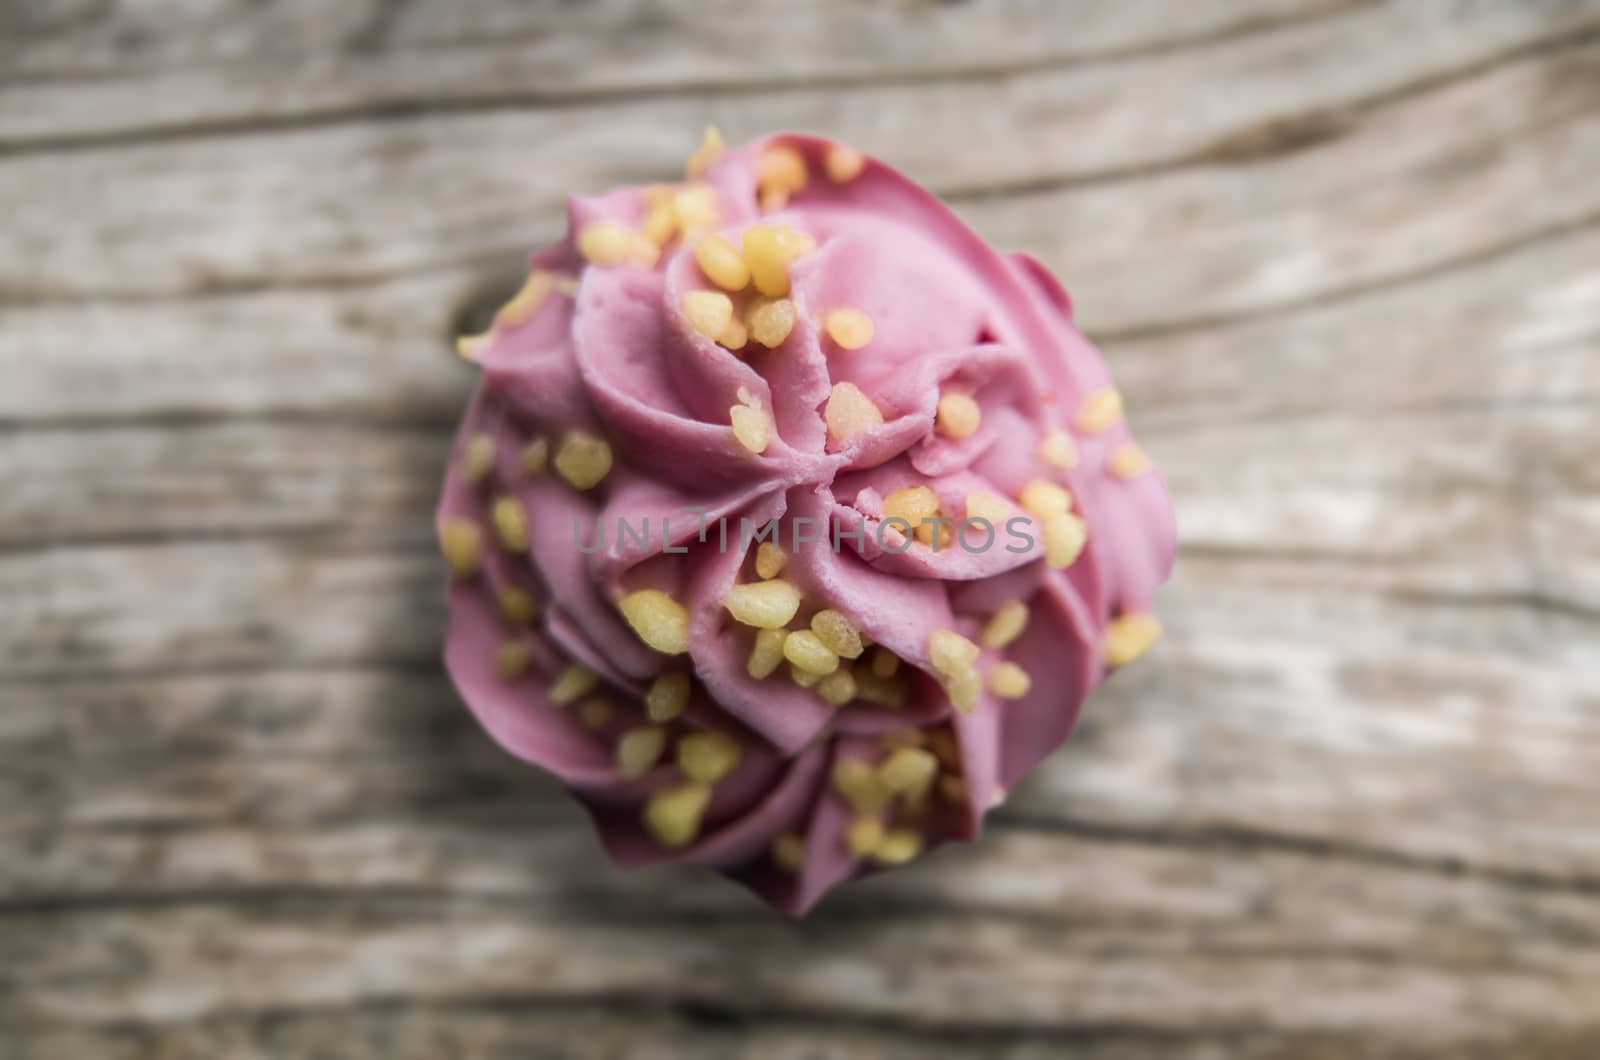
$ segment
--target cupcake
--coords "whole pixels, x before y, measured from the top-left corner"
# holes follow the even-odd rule
[[[681,182],[571,198],[565,239],[535,254],[526,282],[483,334],[459,339],[458,351],[482,373],[455,443],[438,514],[439,540],[451,570],[446,665],[465,703],[506,750],[557,775],[589,811],[607,851],[622,866],[681,860],[716,868],[787,912],[803,913],[836,883],[916,859],[946,839],[971,839],[1007,791],[1072,732],[1082,702],[1108,672],[1132,662],[1160,636],[1150,596],[1171,569],[1176,531],[1161,477],[1132,437],[1103,361],[1073,325],[1068,295],[1036,259],[994,251],[921,186],[845,144],[787,133],[728,150],[710,130]]]

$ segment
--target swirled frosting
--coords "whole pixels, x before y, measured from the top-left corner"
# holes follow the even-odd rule
[[[678,859],[718,868],[786,911],[803,912],[839,881],[910,860],[946,839],[971,839],[1007,790],[1072,732],[1082,701],[1110,669],[1130,662],[1160,635],[1149,601],[1174,559],[1174,520],[1161,479],[1131,437],[1104,363],[1073,325],[1069,296],[1034,258],[992,250],[932,195],[896,171],[842,145],[800,135],[778,135],[729,151],[710,132],[683,183],[571,198],[567,238],[533,256],[529,280],[485,334],[461,339],[460,352],[483,371],[447,472],[437,526],[451,568],[446,664],[465,702],[504,748],[558,776],[589,809],[610,855],[624,866]]]

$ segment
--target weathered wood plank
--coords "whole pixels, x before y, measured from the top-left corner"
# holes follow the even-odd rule
[[[136,759],[222,755],[232,759],[295,759],[355,750],[376,740],[393,752],[435,745],[454,753],[484,742],[466,714],[461,711],[440,666],[425,664],[418,668],[336,666],[134,675],[114,680],[65,678],[34,690],[19,685],[8,688],[7,710],[0,712],[0,756],[9,762],[116,758],[120,754]]]
[[[582,817],[547,779],[465,748],[430,758],[417,747],[390,748],[378,737],[366,757],[223,761],[215,767],[175,760],[176,778],[146,795],[145,804],[83,804],[80,819],[7,819],[0,829],[0,847],[13,853],[0,870],[0,917],[91,908],[249,901],[282,893],[420,894],[545,903],[584,900],[614,913],[630,908],[657,918],[749,907],[732,886],[716,884],[696,870],[665,867],[623,874],[606,862]],[[1600,878],[1456,860],[1328,837],[1171,826],[1162,829],[1070,817],[1082,800],[1049,810],[1059,790],[1032,782],[992,819],[982,845],[940,854],[936,869],[874,882],[872,891],[847,891],[829,902],[837,910],[899,905],[906,910],[966,910],[978,914],[1076,922],[1110,916],[1096,905],[1130,864],[1196,868],[1205,863],[1287,860],[1308,866],[1319,863],[1345,882],[1369,875],[1415,895],[1437,890],[1556,899],[1578,912],[1600,901]],[[1135,886],[1116,901],[1137,893],[1140,915],[1178,921],[1248,916],[1254,903],[1242,873],[1216,872],[1211,895],[1191,883],[1178,895]],[[1332,899],[1313,890],[1283,898],[1254,930],[1300,937]],[[1528,926],[1502,922],[1514,913],[1492,903],[1476,918],[1457,908],[1478,933],[1514,935]],[[1434,932],[1436,925],[1396,926],[1402,911],[1352,910],[1346,931],[1380,918],[1384,932]],[[1064,777],[1089,759],[1090,753],[1073,748],[1051,770]],[[224,767],[247,777],[233,792],[216,792]],[[1582,931],[1566,940],[1575,946],[1596,940]],[[373,757],[390,755],[380,780]],[[265,798],[242,799],[246,785]]]
[[[463,407],[477,374],[450,353],[456,307],[476,301],[479,289],[503,290],[527,260],[520,252],[503,257],[478,275],[460,269],[441,276],[388,282],[370,288],[221,295],[188,301],[175,311],[172,304],[0,307],[0,367],[9,382],[0,392],[0,420],[11,424],[62,421],[93,426],[150,416],[182,420],[268,414],[292,419],[314,414],[344,422],[366,420],[447,426]]]
[[[1590,897],[1507,890],[1472,879],[1383,870],[1288,854],[1232,853],[1227,864],[1190,852],[1006,833],[981,860],[969,849],[951,850],[908,872],[866,884],[825,908],[801,930],[772,918],[729,889],[707,906],[670,869],[614,895],[594,894],[567,874],[551,873],[552,893],[542,900],[522,893],[303,891],[35,911],[6,925],[27,980],[0,1004],[5,1020],[91,1024],[110,1020],[185,1021],[220,1012],[333,1007],[400,998],[439,1003],[488,997],[542,1004],[638,996],[664,1003],[702,1002],[739,1013],[980,1029],[1012,1026],[1040,1032],[1109,1025],[1189,1032],[1248,1026],[1291,1032],[1375,1033],[1427,1043],[1481,1037],[1516,1022],[1591,1029],[1600,973]],[[962,927],[958,949],[926,922],[930,896]],[[108,957],[139,976],[104,975]],[[1430,1020],[1416,1019],[1417,997],[1430,998]]]
[[[184,544],[178,541],[30,548],[0,556],[0,591],[21,603],[0,616],[0,659],[13,679],[90,669],[99,672],[138,670],[159,659],[182,658],[191,666],[287,664],[418,657],[436,632],[442,570],[431,543],[431,527],[420,516],[393,528],[394,546],[376,549],[359,540],[306,541],[269,537]],[[1540,658],[1579,657],[1595,612],[1594,503],[1578,497],[1508,515],[1493,497],[1463,497],[1399,530],[1383,531],[1381,511],[1366,514],[1392,557],[1414,557],[1411,562],[1374,563],[1360,548],[1273,556],[1305,545],[1294,536],[1295,516],[1290,513],[1280,538],[1254,539],[1247,546],[1191,544],[1184,569],[1224,582],[1278,583],[1311,592],[1349,586],[1395,606],[1479,595],[1487,604],[1549,601],[1541,628],[1511,639],[1507,649],[1534,651]],[[1503,615],[1464,611],[1462,629],[1503,627]],[[1523,550],[1528,540],[1568,560],[1559,573]],[[1225,521],[1233,502],[1215,495],[1210,507]],[[1266,549],[1266,555],[1252,560],[1250,548]]]
[[[0,557],[0,590],[19,605],[0,615],[0,656],[10,683],[82,672],[107,674],[149,672],[174,659],[190,668],[390,662],[423,659],[436,647],[444,574],[432,543],[430,526],[414,527],[412,547],[375,550],[351,544],[252,539],[28,550]],[[1481,595],[1483,606],[1459,608],[1461,636],[1487,640],[1489,631],[1509,631],[1502,608],[1518,611],[1518,593],[1536,596],[1543,586],[1496,582],[1492,570],[1469,576],[1470,564],[1441,560],[1436,567],[1370,563],[1332,555],[1259,560],[1195,550],[1185,556],[1195,592],[1239,580],[1242,591],[1260,593],[1291,586],[1299,593],[1363,593],[1362,607],[1425,609]],[[1582,660],[1592,617],[1587,599],[1555,595],[1539,625],[1501,646],[1508,655],[1532,650],[1539,658]],[[1593,526],[1578,518],[1534,524],[1550,547],[1579,546]],[[1434,548],[1466,544],[1494,551],[1470,528],[1454,537],[1443,534],[1428,543]],[[1169,605],[1176,609],[1188,595],[1178,581]],[[1251,599],[1262,607],[1271,615],[1271,601]]]
[[[78,671],[133,672],[177,664],[189,667],[341,662],[365,659],[400,661],[430,656],[439,646],[443,583],[428,524],[410,528],[414,548],[373,552],[355,545],[310,545],[274,539],[190,544],[117,545],[32,551],[0,557],[0,595],[17,603],[0,618],[0,668],[10,680]]]
[[[1600,792],[1588,763],[1600,745],[1600,677],[1593,660],[1594,619],[1502,608],[1383,589],[1390,576],[1352,567],[1283,572],[1191,556],[1162,604],[1172,627],[1159,660],[1110,684],[1091,704],[1078,738],[1011,805],[1029,818],[1204,835],[1229,830],[1385,849],[1401,855],[1565,878],[1600,879],[1600,851],[1587,827]],[[471,749],[488,747],[432,668],[437,618],[424,621],[434,585],[412,602],[410,627],[399,633],[385,629],[392,602],[340,610],[309,595],[251,613],[254,642],[234,636],[224,607],[185,621],[166,617],[140,635],[158,643],[143,654],[96,659],[94,665],[124,668],[171,656],[167,643],[195,644],[183,666],[253,665],[243,673],[123,675],[7,687],[16,704],[0,731],[7,804],[23,817],[47,811],[60,824],[217,822],[231,815],[304,823],[365,809],[410,812],[459,785],[470,798],[541,787],[532,770],[500,769]],[[426,676],[340,672],[341,652],[411,658]],[[258,672],[310,657],[314,672]],[[1528,805],[1541,807],[1538,828],[1524,817]],[[60,769],[51,750],[82,768]],[[146,766],[153,756],[167,767],[154,776]]]
[[[1105,7],[1094,3],[1027,0],[977,6],[928,4],[752,1],[717,5],[693,2],[463,3],[436,9],[368,0],[331,7],[306,0],[264,6],[237,0],[213,0],[207,4],[148,3],[87,16],[71,9],[23,8],[0,15],[0,64],[10,74],[0,86],[0,145],[53,144],[254,124],[317,121],[427,109],[507,106],[604,100],[665,93],[757,93],[842,84],[1007,75],[1036,67],[1110,63],[1216,44],[1291,27],[1314,25],[1370,7],[1370,0],[1196,0],[1177,7],[1154,0]]]
[[[1593,297],[1596,191],[1576,174],[1599,149],[1595,107],[1552,106],[1545,127],[1508,143],[1488,137],[1473,151],[1480,164],[1460,168],[1461,140],[1429,138],[1426,129],[1454,129],[1515,86],[1493,77],[1460,89],[1473,100],[1439,109],[1435,98],[1413,102],[1418,112],[1402,124],[1251,168],[1250,188],[1309,187],[1306,199],[1277,192],[1280,208],[1240,194],[1233,177],[1205,172],[1174,174],[1130,186],[1057,192],[1020,210],[973,204],[966,209],[992,237],[1044,253],[1064,272],[1090,330],[1114,332],[1107,346],[1143,416],[1221,399],[1284,411],[1342,398],[1392,374],[1394,365],[1413,364],[1385,401],[1469,394],[1477,401],[1509,384],[1519,400],[1541,394],[1592,395],[1585,341],[1600,331],[1600,300]],[[383,282],[283,291],[217,293],[173,303],[0,306],[1,419],[290,412],[448,422],[461,402],[471,374],[442,353],[462,311],[513,284],[522,252],[504,247],[471,264]],[[1391,141],[1432,143],[1391,176],[1373,174],[1366,192],[1315,174],[1371,172],[1364,159],[1396,156]],[[1573,77],[1536,65],[1511,80],[1600,87],[1600,77]],[[1299,305],[1329,310],[1262,321],[1260,330],[1224,327]],[[1385,373],[1328,372],[1329,357],[1385,366]],[[1019,230],[1012,217],[1052,216],[1051,236]],[[1474,353],[1465,372],[1438,351],[1465,345]],[[1464,327],[1461,304],[1492,328],[1486,333]],[[1164,335],[1173,323],[1198,317],[1213,323]],[[1540,189],[1527,184],[1569,171],[1573,176]],[[1297,373],[1283,369],[1282,350],[1292,351]],[[1600,50],[1559,59],[1593,63]],[[1432,179],[1455,158],[1455,178]],[[1450,218],[1470,213],[1479,220],[1453,225]]]
[[[451,436],[448,430],[385,424],[246,422],[117,427],[80,426],[0,432],[0,496],[4,496],[4,520],[0,522],[0,549],[75,542],[123,542],[164,537],[201,538],[233,534],[330,536],[381,545],[395,541],[412,542],[427,525],[449,455]]]
[[[1588,456],[1600,448],[1599,399],[1591,403],[1539,405],[1487,412],[1477,405],[1298,416],[1289,437],[1278,420],[1227,419],[1197,427],[1181,423],[1164,429],[1159,413],[1141,434],[1180,501],[1186,549],[1238,558],[1298,556],[1403,566],[1418,578],[1415,588],[1536,594],[1600,612],[1600,598],[1585,573],[1600,562],[1583,531],[1600,517],[1586,499],[1600,479]],[[427,531],[451,440],[447,429],[247,421],[97,429],[57,428],[0,433],[0,492],[7,498],[7,521],[0,529],[0,549],[29,550],[77,545],[177,545],[229,537],[352,544],[411,552]],[[1559,550],[1574,580],[1554,585],[1516,549],[1532,536]],[[1531,483],[1521,469],[1540,469]],[[1218,467],[1239,469],[1224,479]]]
[[[1169,335],[1119,338],[1105,344],[1142,433],[1156,437],[1183,431],[1186,441],[1238,421],[1445,408],[1491,410],[1504,394],[1509,415],[1536,403],[1580,409],[1599,395],[1592,370],[1595,335],[1600,335],[1600,227],[1591,226],[1438,275],[1320,306]],[[153,416],[180,421],[244,415],[418,423],[448,431],[475,375],[448,353],[442,318],[452,293],[465,298],[472,284],[459,276],[444,290],[416,280],[382,285],[367,292],[241,294],[196,302],[179,315],[159,306],[0,310],[0,367],[9,383],[0,393],[0,422],[114,421]],[[201,360],[186,351],[208,348]]]
[[[1529,1028],[1521,1032],[1429,1043],[1387,1034],[1336,1031],[1301,1033],[1245,1027],[1165,1031],[1125,1026],[1074,1025],[1063,1028],[916,1026],[893,1020],[846,1022],[836,1014],[741,1013],[713,1004],[631,1003],[623,997],[588,1003],[565,1000],[545,1006],[521,996],[418,1004],[409,998],[367,1003],[349,1009],[324,1007],[225,1014],[176,1024],[89,1026],[42,1025],[24,1028],[13,1053],[18,1060],[48,1060],[81,1055],[114,1060],[142,1060],[156,1054],[167,1060],[269,1060],[312,1054],[336,1042],[336,1056],[353,1060],[436,1060],[441,1054],[468,1060],[513,1060],[531,1055],[555,1058],[601,1056],[631,1060],[892,1060],[969,1060],[974,1054],[997,1060],[1144,1060],[1349,1060],[1504,1060],[1508,1055],[1537,1060],[1591,1060],[1595,1033],[1592,1029]]]
[[[1223,56],[1162,55],[1119,70],[1029,74],[1006,83],[1006,107],[997,111],[992,84],[954,82],[722,101],[668,99],[612,108],[605,122],[583,108],[422,117],[377,125],[340,126],[0,159],[0,203],[14,218],[0,246],[0,292],[15,300],[96,295],[125,298],[275,285],[322,286],[503,255],[552,236],[568,191],[673,176],[708,109],[739,137],[781,126],[829,129],[899,164],[939,191],[969,191],[1155,170],[1181,160],[1226,162],[1305,144],[1272,132],[1288,122],[1360,124],[1362,98],[1377,108],[1419,106],[1444,111],[1414,123],[1435,155],[1481,145],[1491,158],[1456,178],[1483,195],[1514,194],[1515,211],[1485,210],[1487,226],[1444,226],[1428,240],[1386,240],[1387,254],[1434,262],[1451,247],[1481,248],[1550,218],[1594,210],[1588,181],[1546,186],[1534,197],[1494,153],[1505,123],[1490,122],[1478,137],[1461,128],[1459,92],[1488,107],[1500,88],[1513,97],[1503,111],[1537,127],[1537,99],[1563,104],[1575,133],[1539,149],[1570,157],[1579,145],[1567,141],[1593,126],[1593,81],[1582,68],[1557,78],[1539,72],[1570,67],[1574,25],[1600,24],[1600,5],[1546,0],[1536,4],[1474,6],[1453,22],[1451,32],[1415,38],[1416,53],[1374,45],[1411,27],[1408,4],[1364,11],[1303,37],[1276,33]],[[1348,208],[1402,220],[1430,205],[1428,184],[1403,173],[1382,195],[1355,196]],[[1151,200],[1124,196],[1122,209],[1095,221],[1107,243],[1155,258],[1188,260],[1167,236],[1152,246],[1117,238],[1117,229],[1154,208]],[[1332,141],[1322,172],[1370,172],[1372,145]],[[1325,278],[1318,268],[1274,272],[1270,292],[1278,298]],[[944,120],[915,132],[881,117],[915,111],[940,113]],[[1164,310],[1179,319],[1199,311],[1193,294]],[[1032,234],[1025,245],[1053,256],[1066,247]],[[1075,224],[1046,239],[1081,239],[1089,226]],[[1213,103],[1199,110],[1190,105],[1200,83]],[[196,224],[196,203],[212,204],[209,223]],[[1134,321],[1105,315],[1095,325],[1121,328]],[[1335,235],[1356,219],[1343,214],[1326,232]],[[985,129],[984,150],[973,150],[971,129]],[[1346,56],[1367,53],[1371,58],[1357,69]],[[1244,151],[1240,137],[1269,145]],[[1050,202],[1021,213],[1031,219]]]

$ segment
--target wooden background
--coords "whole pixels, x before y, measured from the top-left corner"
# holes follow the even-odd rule
[[[356,0],[0,0],[0,1055],[10,1060],[255,1057],[1252,1058],[1600,1057],[1600,2],[1593,0],[1224,0],[809,3],[798,0],[489,3]],[[564,192],[675,174],[708,120],[737,140],[783,126],[837,135],[907,169],[1000,245],[1037,252],[1066,278],[1177,498],[1183,543],[1160,650],[1095,696],[1079,734],[995,816],[985,840],[842,892],[797,924],[698,871],[614,872],[557,788],[496,750],[457,703],[440,670],[441,578],[428,523],[451,428],[474,379],[447,342],[517,284],[525,251],[556,234]]]

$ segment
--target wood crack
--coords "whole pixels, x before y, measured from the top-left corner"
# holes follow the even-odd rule
[[[1600,898],[1600,878],[1577,874],[1565,875],[1473,863],[1462,858],[1417,853],[1345,840],[1298,835],[1255,828],[1228,826],[1203,826],[1169,829],[1112,824],[1061,817],[1050,817],[1002,807],[988,819],[995,828],[1013,828],[1092,840],[1204,851],[1270,851],[1446,878],[1477,880],[1512,889],[1585,898]]]
[[[1214,165],[1235,165],[1276,158],[1326,142],[1353,128],[1358,118],[1466,83],[1509,67],[1582,48],[1600,40],[1600,22],[1511,46],[1473,62],[1443,70],[1335,105],[1274,117],[1264,126],[1253,126],[1230,132],[1197,149],[1161,159],[1077,173],[935,189],[942,198],[952,202],[1004,200],[1148,179],[1188,169]]]
[[[434,116],[617,105],[680,98],[734,98],[767,97],[813,92],[847,93],[880,88],[1002,81],[1024,76],[1104,66],[1210,48],[1286,29],[1304,27],[1381,6],[1383,0],[1345,0],[1337,4],[1301,14],[1252,16],[1199,33],[1089,52],[1048,55],[1017,62],[972,64],[947,68],[924,67],[876,74],[844,74],[798,77],[771,76],[758,79],[686,80],[656,84],[593,88],[568,91],[482,92],[445,98],[402,97],[376,104],[327,107],[278,116],[226,117],[182,123],[156,124],[114,131],[0,139],[0,157],[198,140],[222,136],[248,135],[320,128],[351,123],[393,123]],[[0,80],[0,88],[29,85],[28,79]]]
[[[1496,243],[1412,268],[1296,297],[1270,302],[1244,309],[1116,329],[1088,329],[1091,340],[1107,348],[1118,344],[1150,341],[1192,332],[1221,330],[1241,324],[1340,305],[1361,298],[1427,282],[1482,265],[1490,264],[1538,246],[1588,232],[1600,225],[1600,211],[1591,211],[1575,218],[1532,229]]]

